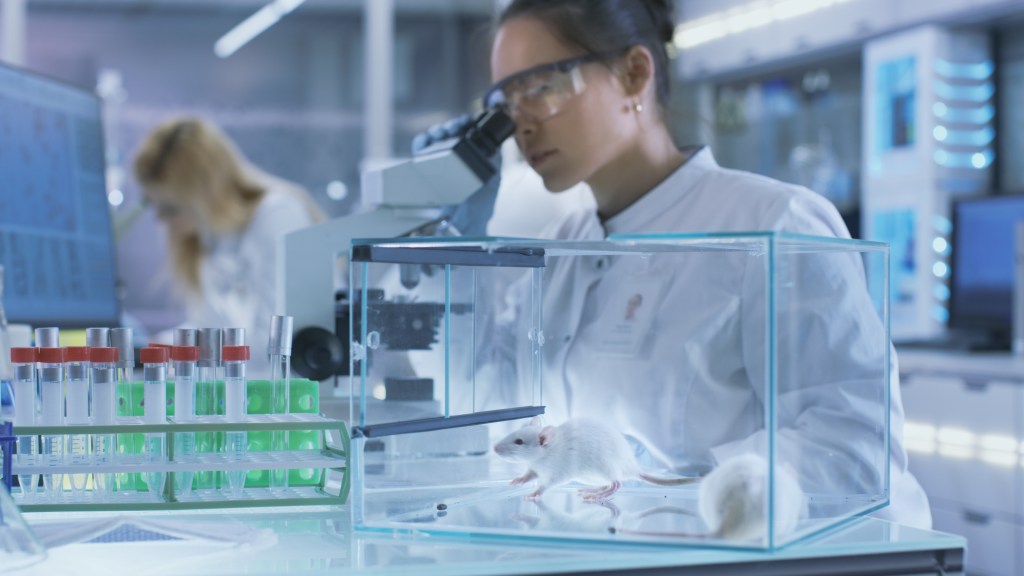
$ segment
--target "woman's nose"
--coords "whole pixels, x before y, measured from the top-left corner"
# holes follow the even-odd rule
[[[516,129],[516,134],[520,137],[525,137],[535,135],[537,128],[537,122],[527,114],[517,114],[514,118]]]

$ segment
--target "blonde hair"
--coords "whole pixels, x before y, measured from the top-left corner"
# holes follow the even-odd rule
[[[307,209],[313,223],[324,221],[324,214],[305,190],[297,185],[271,176],[252,166],[236,148],[229,138],[213,125],[201,119],[185,118],[164,123],[150,133],[139,148],[134,161],[135,176],[149,198],[172,197],[179,203],[190,207],[201,218],[200,226],[214,233],[240,232],[247,227],[270,185],[300,199]],[[200,290],[200,263],[202,256],[202,243],[198,232],[177,237],[169,231],[168,236],[172,267],[184,287],[195,294]]]

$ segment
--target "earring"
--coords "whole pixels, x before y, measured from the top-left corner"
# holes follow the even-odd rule
[[[636,100],[633,107],[635,112],[639,114],[643,112],[644,108],[642,103],[638,100]]]

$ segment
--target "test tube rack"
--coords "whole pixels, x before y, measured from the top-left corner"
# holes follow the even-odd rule
[[[97,488],[93,480],[85,491],[62,490],[57,494],[47,494],[39,487],[28,499],[18,489],[12,496],[22,511],[99,511],[168,510],[345,504],[349,490],[349,438],[346,423],[313,414],[248,415],[244,422],[229,423],[216,416],[197,417],[186,423],[169,420],[166,424],[144,424],[137,417],[112,425],[80,425],[15,427],[14,436],[57,436],[114,434],[118,440],[141,434],[164,434],[167,448],[166,461],[148,462],[143,454],[118,454],[109,462],[100,463],[47,465],[42,460],[30,465],[11,464],[12,475],[82,475],[112,474],[133,479],[126,488],[108,491]],[[241,431],[251,433],[281,431],[316,431],[321,435],[319,445],[281,451],[247,450],[241,458],[220,452],[200,452],[184,458],[175,456],[176,433],[213,434]],[[231,470],[247,470],[247,484],[240,494],[217,485],[182,491],[176,487],[175,475],[185,473],[219,473]],[[248,481],[276,469],[305,472],[316,482],[274,490]],[[167,473],[163,493],[153,494],[137,478],[148,473]],[[4,451],[5,467],[12,457],[9,451]]]

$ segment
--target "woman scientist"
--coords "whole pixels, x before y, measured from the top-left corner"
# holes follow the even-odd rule
[[[186,327],[246,328],[248,342],[256,350],[267,342],[270,321],[275,309],[276,259],[278,240],[285,234],[323,220],[323,214],[308,194],[298,186],[266,174],[248,163],[225,135],[210,123],[197,119],[180,119],[163,124],[152,131],[141,145],[134,162],[135,175],[149,201],[155,206],[158,217],[165,223],[173,270],[186,298]],[[259,369],[263,354],[253,353],[253,369]]]
[[[493,86],[485,95],[485,105],[504,107],[516,122],[515,143],[551,192],[557,193],[583,181],[591,187],[598,207],[567,217],[552,235],[561,239],[600,240],[612,233],[775,231],[844,238],[850,237],[834,206],[811,191],[755,175],[719,168],[708,148],[678,149],[662,114],[669,92],[669,59],[665,48],[675,34],[669,0],[513,0],[501,15],[491,55]],[[609,419],[646,447],[651,457],[672,467],[703,473],[730,456],[765,446],[763,391],[751,383],[765,381],[765,309],[763,280],[744,273],[743,259],[722,255],[702,268],[636,267],[640,258],[578,259],[549,266],[545,274],[545,399],[559,417],[589,415]],[[803,291],[800,301],[787,304],[805,324],[780,339],[800,355],[778,379],[778,454],[794,465],[805,491],[814,492],[813,485],[880,486],[886,460],[891,462],[891,505],[879,514],[913,526],[931,526],[927,498],[907,468],[897,370],[891,368],[891,454],[882,454],[879,427],[885,420],[885,402],[858,384],[881,379],[889,346],[865,288],[862,266],[851,258],[844,267],[807,265],[791,270]],[[644,335],[654,332],[657,342],[644,342]]]

